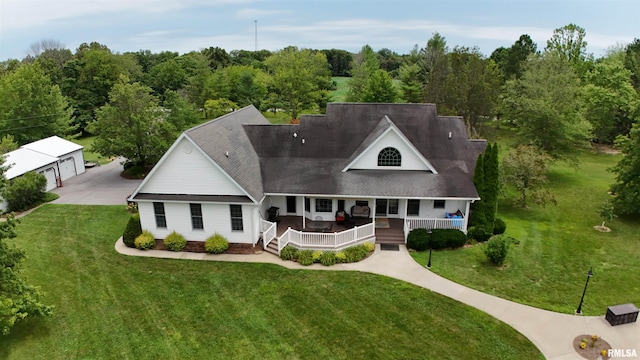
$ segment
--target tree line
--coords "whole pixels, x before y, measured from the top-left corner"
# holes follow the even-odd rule
[[[144,166],[154,164],[180,132],[205,118],[214,118],[234,109],[251,104],[263,111],[285,111],[292,120],[301,114],[323,112],[335,86],[331,76],[349,76],[346,101],[436,103],[440,115],[462,115],[471,136],[480,137],[486,124],[495,121],[515,127],[523,145],[533,146],[537,152],[553,161],[578,162],[580,150],[593,142],[619,145],[634,141],[632,129],[640,114],[640,40],[609,49],[605,56],[597,59],[586,51],[585,30],[573,24],[556,29],[542,50],[524,33],[509,47],[500,47],[487,56],[475,48],[448,45],[445,37],[436,32],[421,49],[417,44],[409,53],[400,55],[388,49],[374,50],[367,44],[356,54],[339,49],[317,50],[290,47],[274,52],[236,50],[229,52],[216,46],[184,54],[168,51],[156,53],[146,50],[119,54],[100,43],[81,44],[73,53],[56,41],[45,41],[33,45],[28,56],[21,60],[6,60],[0,66],[0,135],[12,135],[19,145],[51,135],[98,135],[94,149],[106,156],[121,155]]]

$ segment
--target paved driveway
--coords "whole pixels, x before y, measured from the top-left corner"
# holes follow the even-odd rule
[[[84,173],[64,181],[63,187],[57,188],[51,191],[60,195],[60,198],[52,203],[65,204],[106,205],[126,205],[126,196],[130,195],[141,182],[141,180],[131,180],[122,178],[120,175],[123,169],[121,163],[123,159],[117,159],[108,164],[92,168],[88,168]]]

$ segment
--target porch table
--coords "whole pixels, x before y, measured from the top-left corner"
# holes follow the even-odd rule
[[[307,221],[306,224],[306,229],[314,231],[318,231],[322,232],[329,231],[331,230],[332,226],[331,222],[311,221]]]

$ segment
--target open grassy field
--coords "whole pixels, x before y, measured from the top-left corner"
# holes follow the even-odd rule
[[[347,81],[351,78],[347,77],[332,77],[332,81],[334,81],[337,85],[336,90],[331,91],[331,102],[345,102],[348,89]]]
[[[22,219],[15,243],[26,251],[25,274],[31,283],[41,286],[46,295],[44,301],[55,305],[55,314],[50,318],[29,320],[18,325],[9,336],[0,336],[0,359],[104,359],[108,358],[149,359],[284,359],[410,359],[414,358],[447,359],[534,359],[542,357],[535,347],[513,329],[481,312],[423,289],[385,277],[355,272],[291,270],[268,264],[225,263],[128,257],[115,252],[114,243],[124,227],[128,217],[122,206],[88,206],[46,205]]]
[[[84,137],[71,140],[75,143],[80,145],[84,147],[83,152],[84,160],[101,164],[105,164],[110,162],[110,160],[91,150],[94,140],[97,136],[87,136],[89,137]]]
[[[552,167],[550,177],[550,188],[558,202],[558,206],[548,205],[546,209],[532,204],[529,209],[515,208],[510,200],[502,199],[499,204],[499,216],[505,220],[508,226],[506,234],[520,241],[519,245],[511,246],[505,267],[497,268],[488,262],[480,246],[451,251],[441,251],[434,253],[432,271],[456,282],[500,297],[541,308],[573,314],[579,303],[589,269],[592,265],[594,274],[590,281],[582,311],[588,315],[604,315],[608,306],[626,303],[640,303],[640,220],[618,219],[606,223],[613,231],[605,234],[597,231],[592,227],[601,223],[597,210],[608,197],[607,191],[615,176],[606,170],[618,161],[619,155],[601,154],[585,151],[579,168],[571,168],[559,162]],[[428,253],[413,253],[414,259],[426,265]],[[502,142],[510,142],[508,135]]]

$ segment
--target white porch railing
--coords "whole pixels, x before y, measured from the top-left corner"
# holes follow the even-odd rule
[[[276,238],[277,224],[278,223],[274,223],[261,219],[260,222],[262,235],[263,239],[263,243],[264,249],[266,249],[268,245],[272,240]]]
[[[404,224],[404,228],[405,244],[407,241],[408,235],[411,230],[420,228],[429,229],[457,229],[466,233],[465,222],[464,218],[449,219],[435,218],[406,218]]]
[[[306,248],[313,249],[323,249],[338,250],[362,242],[375,236],[375,222],[367,224],[340,232],[330,233],[325,233],[303,232],[289,228],[279,237],[278,246],[278,255],[283,248],[290,244],[302,249]]]

